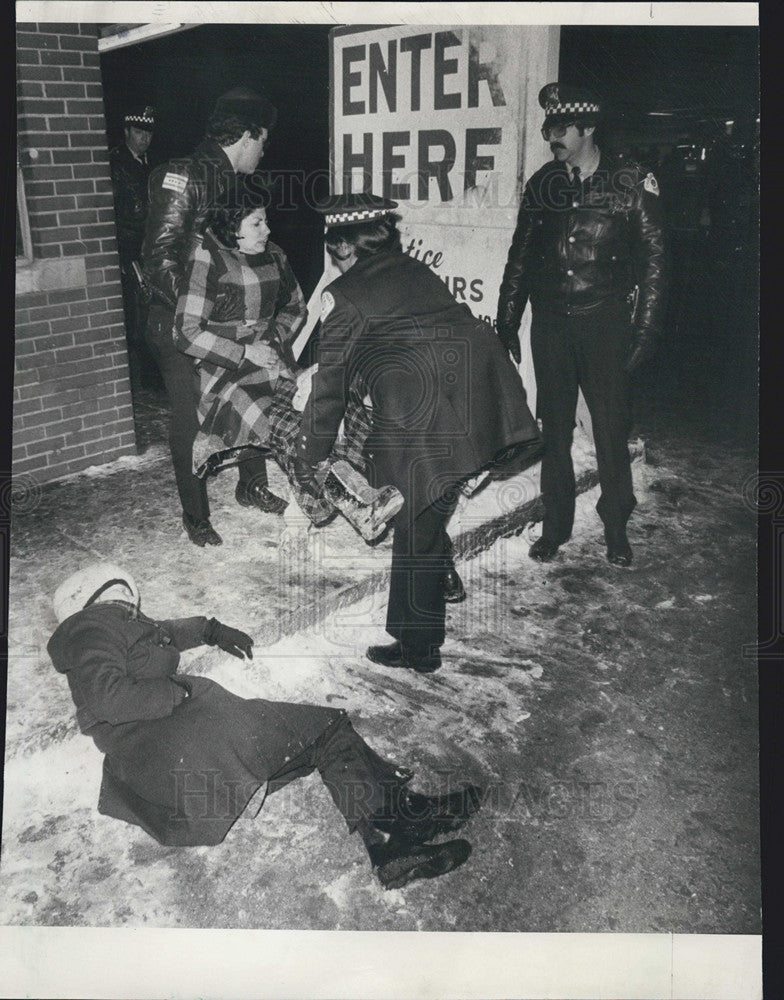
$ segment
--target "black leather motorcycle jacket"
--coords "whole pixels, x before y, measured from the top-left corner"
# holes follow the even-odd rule
[[[500,337],[516,335],[527,300],[531,298],[532,306],[567,315],[585,314],[609,300],[630,297],[638,287],[634,326],[637,332],[657,333],[661,321],[665,275],[665,255],[657,183],[652,174],[646,175],[639,166],[602,153],[596,172],[575,186],[564,163],[551,161],[530,177],[525,189],[499,295],[497,326]]]
[[[173,311],[176,307],[178,287],[191,252],[200,243],[202,226],[211,208],[220,203],[235,181],[236,175],[231,163],[220,145],[211,140],[204,140],[190,157],[171,161],[154,170],[149,181],[150,202],[142,254],[145,275],[155,299],[166,303]]]

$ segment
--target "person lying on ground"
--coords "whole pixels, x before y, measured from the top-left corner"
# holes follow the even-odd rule
[[[317,769],[351,832],[359,832],[382,887],[399,888],[412,881],[444,875],[464,863],[472,850],[468,840],[456,839],[433,845],[430,840],[460,828],[481,805],[482,792],[471,784],[449,794],[429,795],[407,789],[413,773],[378,756],[357,733],[344,709],[238,697],[206,677],[178,673],[180,652],[205,644],[216,646],[234,656],[252,658],[253,639],[242,631],[202,616],[173,620],[154,620],[141,613],[139,589],[130,573],[111,563],[94,563],[71,575],[54,591],[54,609],[59,625],[46,646],[56,670],[67,677],[81,731],[90,737],[104,756],[98,811],[139,827],[164,846],[216,845],[222,841],[256,792],[266,783],[266,795]]]

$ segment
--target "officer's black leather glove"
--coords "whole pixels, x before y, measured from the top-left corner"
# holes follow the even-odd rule
[[[521,351],[518,331],[501,325],[497,325],[497,330],[499,338],[502,344],[512,357],[516,364],[519,364],[521,360]]]
[[[625,366],[627,374],[631,375],[637,372],[652,356],[655,350],[656,337],[653,331],[649,329],[644,329],[636,334]]]
[[[250,636],[243,632],[221,623],[217,619],[213,618],[208,621],[204,635],[205,644],[217,646],[221,649],[239,658],[253,658],[252,652],[253,640]]]
[[[321,496],[321,489],[316,478],[314,467],[296,454],[293,460],[293,470],[294,478],[299,488],[304,492],[315,498]]]

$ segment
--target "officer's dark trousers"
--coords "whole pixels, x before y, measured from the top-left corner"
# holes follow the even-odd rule
[[[571,453],[578,389],[582,389],[592,420],[601,492],[597,510],[608,533],[624,528],[636,502],[633,491],[628,444],[630,421],[628,379],[624,370],[631,339],[628,305],[623,300],[611,302],[586,315],[569,317],[534,307],[531,334],[532,353],[537,387],[537,407],[541,417],[545,449],[541,473],[541,490],[545,511],[542,536],[559,544],[571,537],[575,508],[575,479]]]
[[[139,286],[132,269],[133,260],[138,259],[138,254],[123,253],[122,248],[120,252],[121,272],[121,283],[130,372],[133,387],[149,384],[154,385],[156,381],[154,367],[144,335],[146,327],[148,307],[143,300]]]
[[[174,315],[170,310],[155,301],[150,307],[146,335],[148,344],[164,379],[170,406],[169,441],[176,483],[183,511],[195,521],[209,520],[210,511],[205,480],[193,475],[193,446],[199,427],[197,408],[198,398],[198,382],[192,360],[176,348],[173,338]],[[240,480],[247,485],[256,484],[266,487],[268,481],[265,460],[258,449],[248,447],[238,455]]]
[[[460,495],[456,485],[433,504],[423,510],[412,520],[407,503],[395,518],[392,552],[391,576],[386,625],[387,632],[406,646],[426,655],[431,647],[441,647],[445,636],[445,609],[443,576],[451,561],[451,544],[445,529]]]

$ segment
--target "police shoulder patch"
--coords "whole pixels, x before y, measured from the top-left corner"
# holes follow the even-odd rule
[[[187,176],[171,172],[167,172],[164,177],[162,184],[162,189],[171,190],[181,193],[185,190],[188,180]]]
[[[659,188],[658,183],[653,173],[649,172],[646,176],[643,182],[644,190],[656,196],[659,196]]]
[[[330,292],[326,291],[322,293],[321,300],[321,310],[320,317],[322,322],[326,320],[329,315],[334,308],[335,304],[334,298]]]

